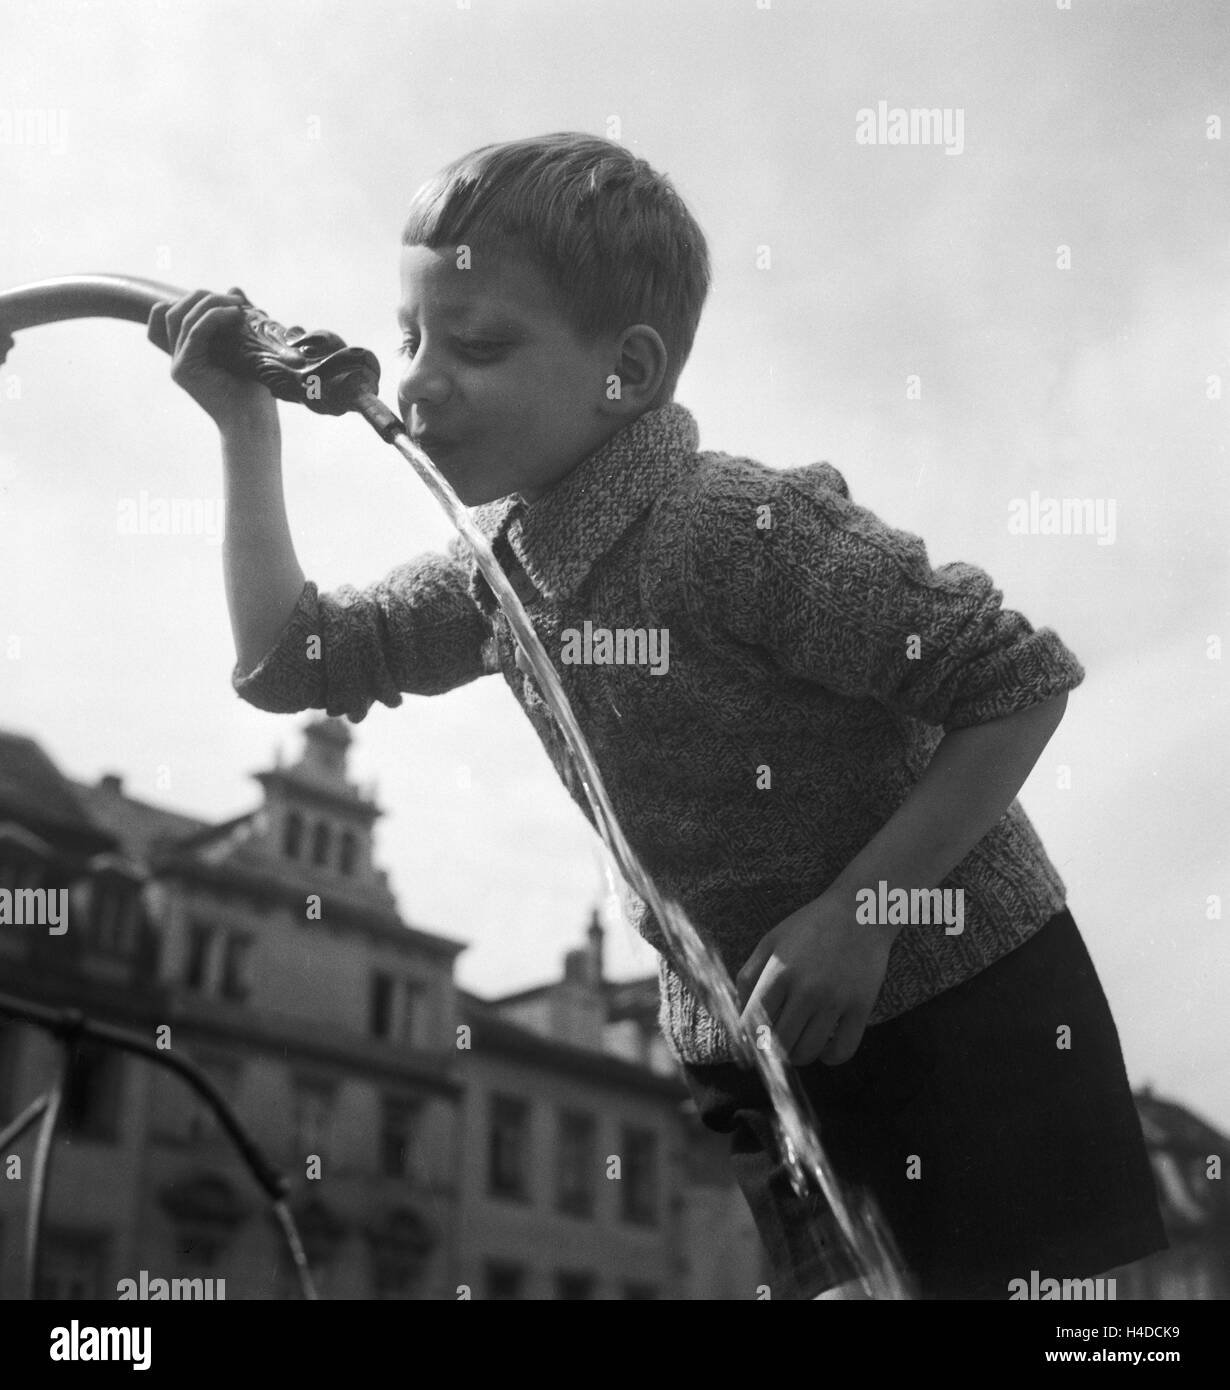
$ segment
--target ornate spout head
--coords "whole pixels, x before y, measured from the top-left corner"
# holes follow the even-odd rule
[[[341,415],[355,408],[360,395],[376,395],[381,374],[378,359],[367,349],[348,346],[340,336],[328,331],[307,332],[299,326],[285,327],[254,306],[246,308],[244,329],[215,339],[217,361],[239,374],[257,378],[276,398],[305,405],[320,414]]]

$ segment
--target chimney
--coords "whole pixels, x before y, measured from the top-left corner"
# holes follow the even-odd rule
[[[576,949],[566,952],[564,959],[563,983],[589,986],[590,965],[587,952],[583,949]]]
[[[596,988],[602,988],[604,963],[603,956],[604,930],[600,922],[598,910],[594,908],[591,923],[587,931],[588,951],[591,984]]]
[[[103,773],[99,780],[99,787],[106,792],[118,795],[123,793],[123,784],[121,775],[113,773]]]

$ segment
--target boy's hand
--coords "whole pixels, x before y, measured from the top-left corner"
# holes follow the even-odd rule
[[[236,326],[242,319],[242,307],[249,302],[240,290],[234,288],[226,295],[195,289],[176,302],[159,301],[150,312],[147,331],[150,341],[173,357],[171,378],[195,400],[224,432],[239,422],[269,425],[276,421],[276,404],[268,389],[258,382],[244,380],[210,360],[210,342],[219,329]]]
[[[741,1022],[756,1041],[750,1014],[755,1003],[761,1004],[777,1039],[793,1066],[807,1065],[819,1059],[829,1065],[845,1062],[856,1053],[887,968],[889,952],[898,927],[864,925],[855,921],[853,895],[828,893],[799,909],[764,936],[734,980],[744,1009]]]

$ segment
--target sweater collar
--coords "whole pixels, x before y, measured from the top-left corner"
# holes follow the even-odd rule
[[[574,594],[598,561],[650,505],[685,460],[696,453],[699,437],[695,420],[685,407],[673,402],[641,416],[615,434],[532,505],[516,494],[471,509],[473,518],[498,554],[504,538],[537,592],[554,603]]]

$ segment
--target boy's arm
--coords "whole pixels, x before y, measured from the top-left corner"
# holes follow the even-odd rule
[[[359,723],[375,701],[397,708],[404,693],[431,695],[451,690],[495,669],[485,661],[484,650],[491,637],[490,625],[469,593],[469,573],[460,538],[453,539],[446,553],[426,553],[400,566],[375,583],[361,589],[346,584],[324,594],[307,580],[274,644],[248,673],[237,664],[232,674],[232,686],[243,699],[269,712],[288,713],[316,707]]]
[[[890,526],[851,501],[842,476],[828,464],[740,477],[717,493],[694,500],[687,525],[685,580],[691,607],[713,639],[767,653],[782,674],[813,682],[836,694],[875,703],[946,731],[984,724],[1041,703],[1081,683],[1085,670],[1052,629],[1034,627],[1018,612],[1002,607],[1002,595],[984,570],[961,561],[932,568],[921,538]]]
[[[853,908],[855,891],[887,880],[889,887],[936,887],[1006,812],[1061,721],[1068,701],[1066,691],[1047,701],[985,724],[951,731],[943,738],[926,770],[901,806],[827,890],[846,899]]]
[[[237,659],[231,682],[239,695],[261,709],[280,713],[315,708],[360,721],[376,699],[396,707],[403,691],[433,695],[484,674],[483,645],[488,633],[486,621],[469,596],[465,553],[451,545],[449,555],[423,555],[361,592],[346,586],[326,596],[305,580],[291,542],[282,489],[277,407],[265,386],[236,377],[213,363],[209,350],[215,334],[239,323],[248,300],[237,288],[224,295],[196,289],[176,301],[161,301],[150,310],[148,333],[152,342],[172,355],[172,378],[214,421],[222,436],[226,505],[223,565]]]
[[[222,557],[226,592],[237,659],[236,672],[249,673],[272,647],[286,626],[304,590],[305,580],[293,547],[284,503],[280,458],[280,430],[276,413],[241,421],[221,431],[224,475],[225,525]]]
[[[454,543],[448,555],[427,554],[398,568],[363,591],[345,585],[326,595],[305,579],[294,551],[284,504],[278,435],[264,415],[250,422],[230,422],[222,431],[226,504],[223,564],[237,659],[231,685],[244,700],[270,712],[289,713],[315,707],[359,722],[377,699],[393,708],[401,703],[402,692],[434,695],[485,674],[482,651],[489,629],[469,595],[464,552]]]
[[[984,571],[965,563],[931,569],[922,541],[854,505],[837,470],[822,466],[747,477],[694,509],[687,573],[694,604],[712,637],[765,653],[785,675],[812,681],[839,695],[866,700],[945,730],[945,738],[897,810],[822,896],[786,919],[761,941],[738,975],[747,1026],[753,1005],[761,1005],[794,1063],[844,1061],[854,1054],[879,990],[897,927],[863,925],[854,918],[855,890],[879,885],[919,889],[936,887],[1005,813],[1061,718],[1068,691],[1080,683],[1085,671],[1052,630],[1033,628],[1021,614],[1002,608],[1002,597]]]
[[[856,1052],[884,977],[891,947],[901,925],[869,925],[856,918],[857,894],[862,889],[929,889],[937,886],[1005,813],[1060,722],[1067,702],[1066,691],[1044,703],[983,725],[952,731],[944,737],[924,773],[898,810],[821,896],[798,910],[763,937],[736,977],[747,1029],[758,1006],[774,1023],[774,1031],[795,1065],[844,1063]]]

